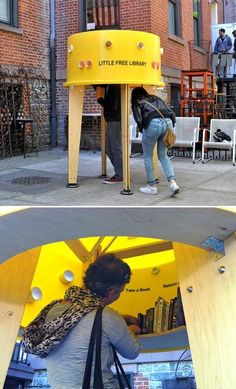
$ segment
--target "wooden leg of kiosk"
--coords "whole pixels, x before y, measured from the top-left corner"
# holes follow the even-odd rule
[[[107,164],[106,147],[106,122],[103,114],[102,112],[101,119],[101,156],[102,172],[101,177],[107,177]]]
[[[225,256],[216,262],[216,254],[192,246],[176,243],[172,244],[174,248],[179,279],[190,345],[198,389],[229,389],[236,388],[235,350],[236,346],[235,334],[236,312],[236,263],[235,259],[236,245],[235,233],[225,240]],[[193,288],[191,293],[186,290],[191,286]]]
[[[123,169],[123,177],[124,187],[122,191],[120,193],[124,195],[129,195],[133,194],[133,193],[130,188],[130,172],[129,149],[129,136],[130,138],[129,129],[129,114],[130,110],[129,91],[129,85],[125,84],[121,86],[121,113],[122,135],[122,147]]]
[[[67,187],[71,188],[78,187],[78,170],[79,154],[81,134],[82,118],[83,108],[84,90],[84,86],[73,86],[69,88],[69,118],[68,141],[68,182]]]
[[[0,277],[1,281],[0,288],[0,353],[1,357],[0,370],[0,388],[3,388],[8,369],[10,363],[16,340],[28,296],[40,253],[40,249],[36,248],[18,255],[3,263],[0,267]]]

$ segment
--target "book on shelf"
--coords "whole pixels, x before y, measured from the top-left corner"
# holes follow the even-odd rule
[[[144,316],[144,327],[142,332],[148,334],[153,333],[154,330],[153,329],[154,311],[154,307],[147,309],[146,314]]]
[[[156,333],[159,333],[163,331],[167,330],[167,326],[169,310],[169,303],[161,297],[160,296],[156,303],[155,307],[156,311],[157,311],[155,316],[156,320],[156,321],[154,324],[154,328]]]
[[[178,327],[186,324],[183,308],[182,299],[180,289],[178,286],[177,293],[177,304],[176,321],[176,326]]]
[[[153,307],[149,309],[148,312],[148,323],[147,332],[149,333],[153,333],[154,331],[154,312],[155,308]]]
[[[177,292],[177,296],[173,298],[169,302],[160,296],[155,303],[155,307],[152,307],[146,310],[146,314],[138,313],[138,323],[142,334],[161,333],[161,332],[173,329],[183,325],[185,325],[185,320],[182,301],[180,290],[178,286]]]
[[[177,326],[177,298],[176,296],[173,300],[172,316],[170,319],[171,327],[170,329],[176,328]]]
[[[168,325],[167,329],[170,330],[171,330],[172,326],[171,328],[172,322],[173,313],[174,305],[174,299],[171,299],[170,301],[169,312],[168,321]]]
[[[138,325],[141,330],[141,335],[143,332],[144,327],[145,329],[144,320],[144,316],[146,316],[141,313],[138,313]]]

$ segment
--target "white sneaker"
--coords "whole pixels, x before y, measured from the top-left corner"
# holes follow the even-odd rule
[[[179,193],[179,189],[180,189],[178,185],[177,185],[175,181],[169,185],[171,193],[173,194],[171,195],[177,195],[175,194]]]
[[[151,186],[149,185],[145,187],[142,187],[138,190],[143,193],[155,195],[157,194],[157,190],[156,186]]]

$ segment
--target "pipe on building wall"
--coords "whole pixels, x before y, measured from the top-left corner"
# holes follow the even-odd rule
[[[56,63],[55,40],[55,0],[50,0],[50,117],[51,139],[51,143],[52,147],[56,147],[57,145],[57,122],[56,99]]]
[[[86,31],[86,0],[78,0],[78,32],[82,32]]]

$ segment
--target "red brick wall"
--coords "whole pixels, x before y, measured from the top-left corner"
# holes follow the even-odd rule
[[[135,373],[134,380],[134,389],[148,389],[150,388],[149,383],[149,377],[144,375],[140,373],[136,374]]]
[[[78,32],[78,0],[56,0],[55,3],[56,32],[56,38],[57,60],[57,70],[62,71],[66,69],[67,44],[67,38],[71,35]]]
[[[136,30],[142,31],[151,32],[151,15],[150,0],[120,0],[120,25],[121,29],[125,29]]]
[[[223,0],[220,0],[218,4],[218,22],[219,24],[223,23]],[[235,2],[235,0],[232,1]]]
[[[193,29],[193,4],[191,0],[182,0],[180,3],[180,19],[181,35],[183,39],[179,41],[169,38],[168,21],[168,1],[163,2],[162,0],[151,0],[151,31],[160,36],[161,40],[161,45],[164,49],[164,54],[162,57],[162,64],[172,68],[183,69],[189,69],[190,65],[189,47],[188,42],[194,40]],[[211,40],[211,27],[210,29],[211,22],[210,5],[207,0],[201,0],[202,12],[203,40]]]
[[[48,69],[49,63],[49,33],[50,29],[49,18],[49,0],[40,0],[36,1],[26,0],[19,0],[19,28],[23,29],[23,34],[19,34],[14,32],[6,31],[0,29],[0,63],[8,65],[18,65],[22,64],[25,66],[33,66],[41,69]]]

